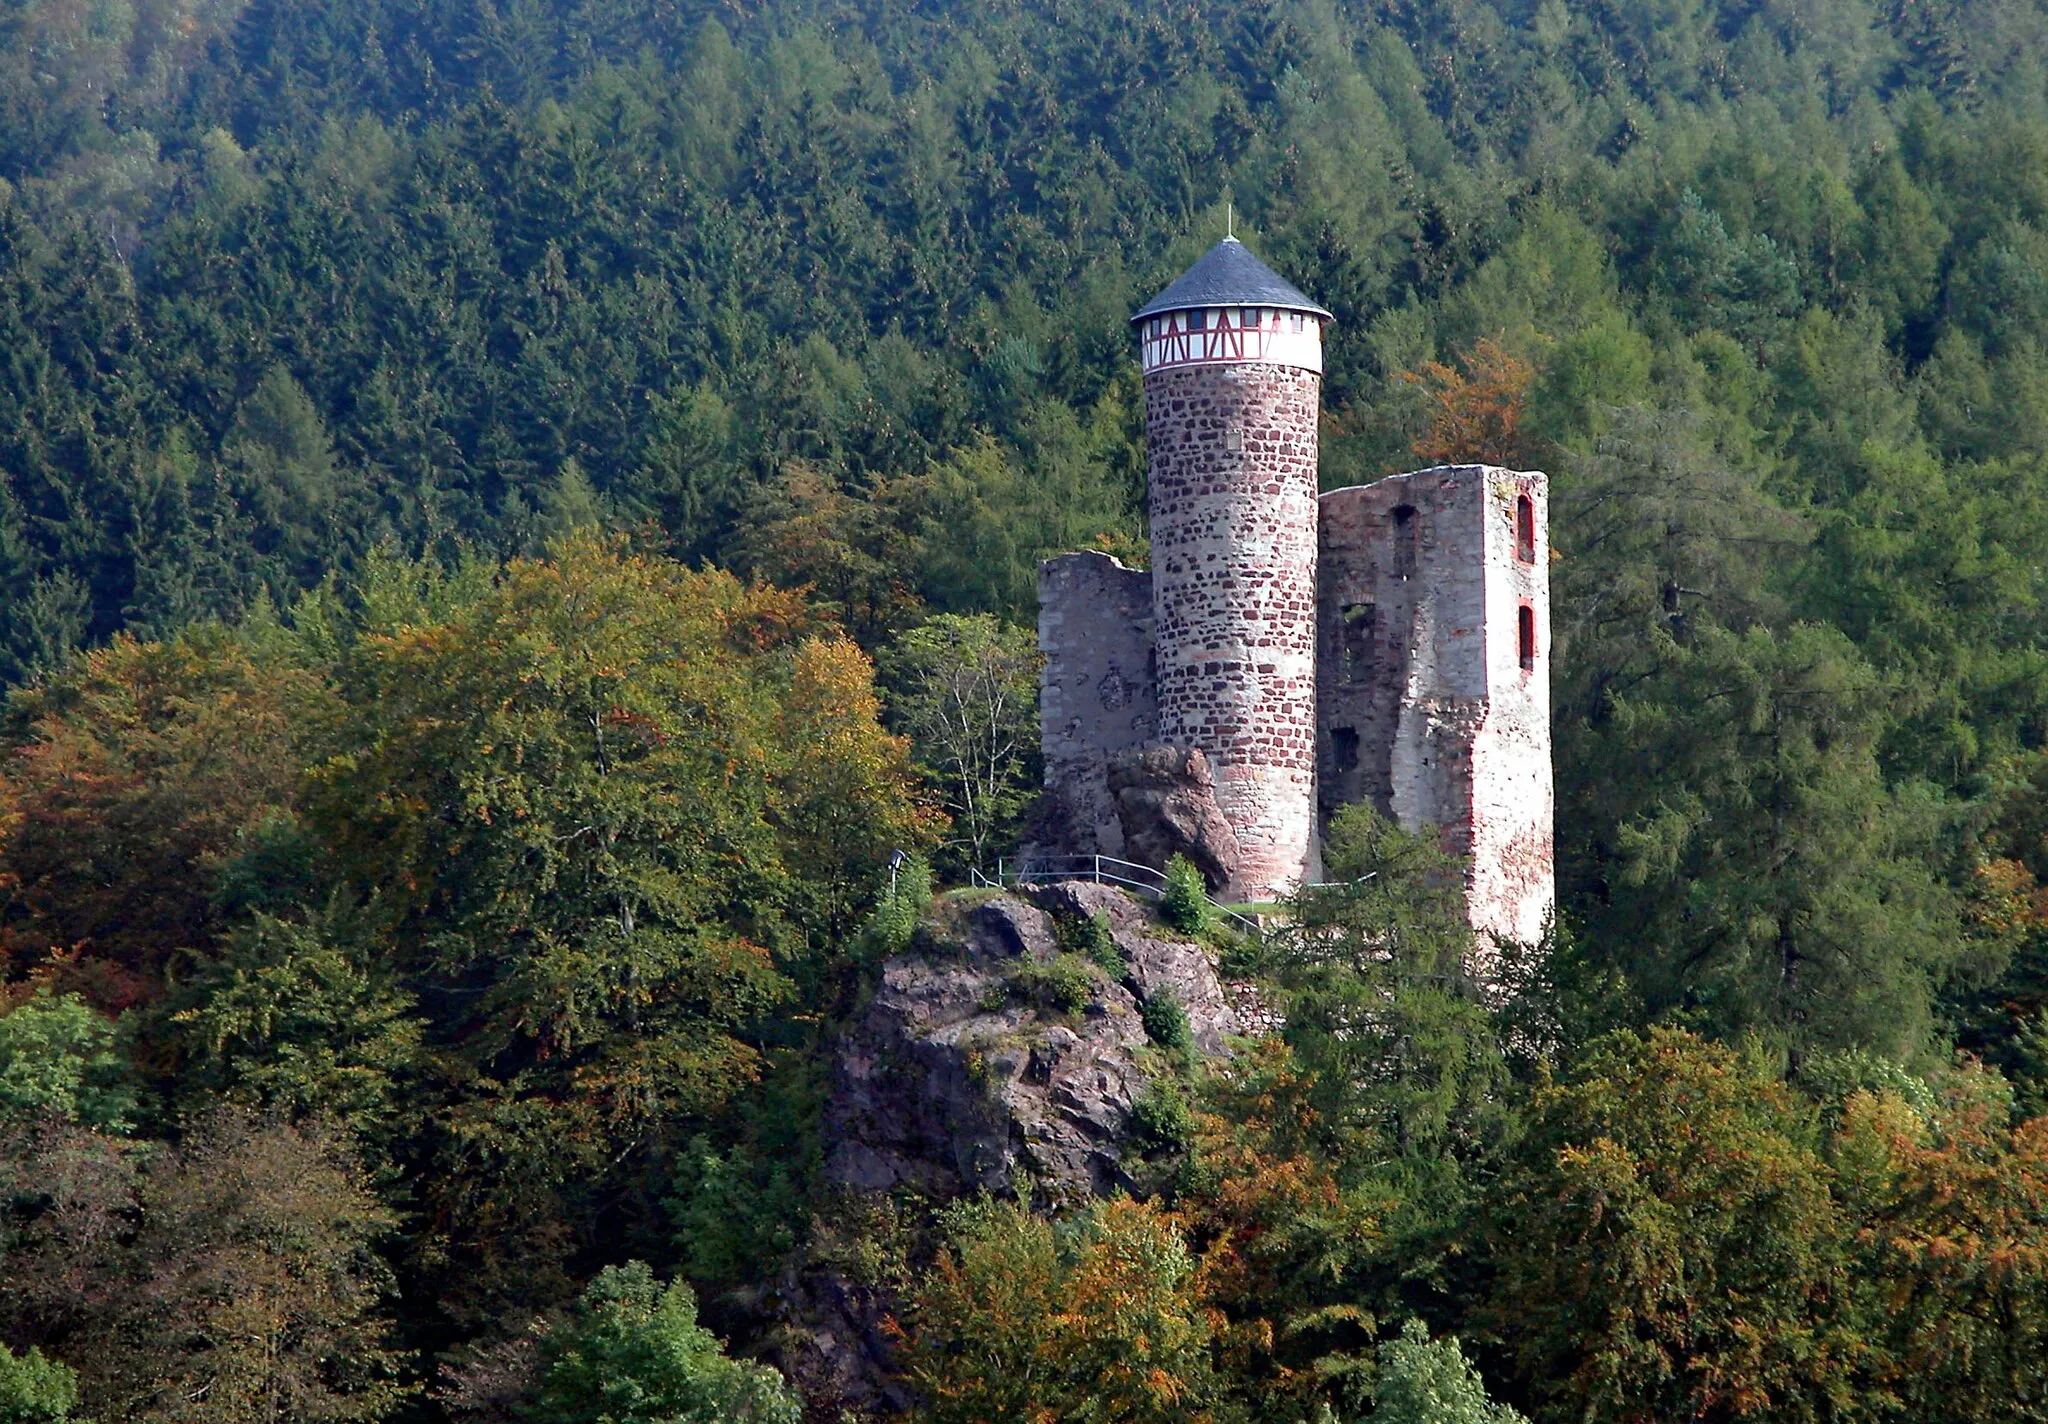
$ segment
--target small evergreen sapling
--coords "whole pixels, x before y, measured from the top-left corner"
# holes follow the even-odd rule
[[[1200,869],[1184,855],[1177,854],[1168,861],[1165,873],[1166,887],[1160,903],[1161,916],[1168,926],[1184,934],[1200,935],[1210,927],[1215,912],[1208,895],[1206,882]]]
[[[1527,1424],[1525,1417],[1511,1407],[1490,1401],[1481,1377],[1464,1356],[1455,1336],[1432,1342],[1422,1321],[1410,1318],[1399,1337],[1383,1342],[1379,1348],[1380,1375],[1370,1424]]]
[[[1148,1036],[1161,1047],[1184,1057],[1193,1051],[1193,1042],[1191,1025],[1184,1007],[1177,995],[1167,988],[1162,988],[1146,997],[1141,1006],[1141,1019]]]

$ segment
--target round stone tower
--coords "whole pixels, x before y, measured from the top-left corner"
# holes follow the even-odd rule
[[[1202,749],[1211,763],[1218,805],[1238,837],[1241,862],[1224,895],[1245,900],[1271,899],[1318,875],[1315,791],[1319,412],[1323,325],[1332,317],[1231,238],[1226,238],[1131,318],[1141,340],[1149,453],[1149,507],[1155,622],[1158,741]]]

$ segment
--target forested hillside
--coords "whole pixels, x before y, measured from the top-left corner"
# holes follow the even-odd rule
[[[854,1284],[910,1408],[946,1420],[1507,1420],[1486,1391],[1541,1420],[2048,1418],[2048,369],[2048,7],[2025,0],[906,2],[891,0],[14,0],[0,9],[0,688],[0,1172],[6,1177],[0,1419],[785,1420],[800,1406],[779,1374],[818,1271]],[[994,1200],[852,1199],[826,1181],[820,1142],[836,1034],[874,992],[880,962],[952,923],[925,898],[1015,842],[1036,781],[1031,624],[1037,559],[1081,545],[1144,557],[1142,400],[1126,315],[1220,236],[1228,213],[1259,255],[1331,310],[1324,486],[1458,458],[1552,472],[1560,928],[1495,994],[1466,985],[1427,847],[1357,821],[1335,855],[1378,888],[1292,906],[1296,930],[1256,945],[1199,925],[1285,1021],[1263,1044],[1205,1063],[1165,1015],[1133,1153],[1146,1192],[1053,1219]],[[1021,997],[1064,1024],[1117,959],[1086,927]]]

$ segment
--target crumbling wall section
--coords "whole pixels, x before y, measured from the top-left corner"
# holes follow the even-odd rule
[[[1047,809],[1038,819],[1044,848],[1066,853],[1124,855],[1125,845],[1118,807],[1109,787],[1107,767],[1116,754],[1152,742],[1158,730],[1158,704],[1153,666],[1154,601],[1151,574],[1102,553],[1079,552],[1044,560],[1039,571],[1039,642],[1044,661],[1041,677],[1041,718]]]
[[[1158,656],[1159,741],[1203,750],[1214,768],[1217,801],[1239,837],[1240,865],[1225,895],[1260,900],[1287,892],[1316,873],[1315,772],[1315,655],[1319,377],[1309,370],[1247,362],[1154,370],[1145,376],[1150,514]]]
[[[1538,942],[1555,910],[1554,803],[1550,682],[1550,612],[1547,478],[1542,473],[1486,469],[1487,516],[1483,566],[1486,583],[1488,714],[1472,748],[1473,789],[1469,898],[1471,921],[1479,932],[1527,944]]]
[[[1450,849],[1463,854],[1469,832],[1471,745],[1484,714],[1486,600],[1481,555],[1484,537],[1474,471],[1450,466],[1403,475],[1323,495],[1319,583],[1318,754],[1325,817],[1343,805],[1365,800],[1402,825],[1435,824],[1443,826]]]
[[[1448,466],[1419,471],[1322,495],[1318,588],[1318,777],[1323,820],[1347,803],[1368,802],[1403,826],[1438,825],[1448,852],[1470,858],[1468,902],[1475,929],[1533,943],[1554,903],[1548,677],[1547,491],[1543,475],[1479,466]]]

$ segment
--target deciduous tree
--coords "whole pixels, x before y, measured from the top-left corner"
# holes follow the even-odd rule
[[[1854,1408],[1874,1358],[1853,1309],[1849,1218],[1832,1194],[1833,1175],[1816,1148],[1816,1125],[1786,1088],[1733,1052],[1673,1029],[1611,1036],[1567,1076],[1537,1089],[1530,1128],[1498,1198],[1493,1250],[1499,1274],[1490,1306],[1491,1331],[1516,1357],[1537,1395],[1558,1411],[1585,1420],[1825,1420]]]

